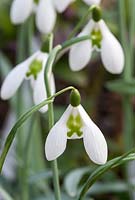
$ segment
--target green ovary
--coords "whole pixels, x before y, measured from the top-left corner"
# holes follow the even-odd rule
[[[74,133],[75,134],[76,133],[78,137],[81,137],[83,133],[81,130],[81,128],[83,125],[80,115],[79,114],[76,116],[70,115],[70,116],[67,122],[67,126],[69,130],[67,133],[68,138],[69,137],[72,137]]]
[[[34,0],[34,3],[38,4],[39,2],[39,0]]]
[[[34,79],[38,79],[37,78],[38,73],[42,70],[42,61],[36,60],[34,60],[30,65],[29,70],[26,74],[27,78],[28,77],[32,75],[34,78]]]
[[[95,45],[99,50],[101,47],[102,35],[100,30],[96,30],[94,29],[91,33],[91,39],[93,48]]]

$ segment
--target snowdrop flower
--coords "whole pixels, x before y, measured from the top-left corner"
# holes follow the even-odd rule
[[[45,34],[50,33],[53,29],[56,21],[57,13],[57,12],[61,13],[64,12],[69,5],[70,4],[76,0],[13,0],[13,2],[11,6],[10,16],[11,20],[14,24],[20,24],[25,22],[30,15],[34,12],[36,15],[36,23],[37,27],[41,33]],[[82,0],[89,5],[95,4],[99,4],[101,0]]]
[[[65,151],[68,139],[79,139],[83,138],[83,141],[85,149],[88,155],[93,162],[99,164],[105,164],[107,160],[107,153],[108,155],[107,145],[106,141],[101,131],[100,130],[90,118],[84,109],[80,104],[80,99],[79,94],[77,90],[76,90],[71,93],[71,99],[70,101],[71,103],[66,110],[58,122],[53,126],[48,135],[46,140],[45,147],[45,151],[46,157],[48,161],[54,160],[58,157]],[[73,100],[77,97],[77,101]]]
[[[117,74],[121,73],[124,67],[124,53],[122,48],[120,44],[113,34],[110,31],[105,23],[101,18],[101,16],[97,14],[97,9],[96,11],[94,14],[93,12],[93,17],[78,36],[78,37],[88,35],[90,35],[90,40],[84,41],[81,42],[72,46],[69,53],[69,61],[70,67],[73,71],[77,71],[83,69],[89,62],[91,58],[92,54],[92,53],[95,49],[101,53],[101,57],[103,64],[107,71],[113,74]],[[96,13],[95,17],[94,15]]]
[[[2,87],[1,88],[1,98],[4,100],[6,100],[12,97],[15,93],[22,83],[24,79],[29,79],[33,90],[33,96],[34,102],[36,105],[40,103],[47,98],[47,96],[44,81],[44,75],[45,65],[47,61],[48,55],[47,53],[40,51],[38,51],[35,53],[23,62],[17,65],[8,75],[3,83]],[[55,92],[55,86],[53,74],[52,74],[50,78],[50,85],[52,93],[53,95]],[[48,108],[48,106],[45,106],[39,110],[42,112],[46,112]]]
[[[24,22],[32,13],[33,12],[35,12],[36,16],[36,23],[37,27],[41,33],[50,33],[53,29],[56,21],[57,11],[60,13],[64,11],[73,0],[13,0],[12,7],[11,5],[11,10],[10,14],[11,20],[14,24],[19,24]]]
[[[91,5],[96,5],[100,4],[101,0],[83,0],[86,4]]]

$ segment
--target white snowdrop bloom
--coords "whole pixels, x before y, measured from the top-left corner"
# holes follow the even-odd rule
[[[8,75],[4,81],[1,88],[1,98],[4,100],[6,100],[12,97],[15,93],[22,83],[24,79],[28,79],[30,80],[33,91],[33,98],[34,102],[36,105],[40,103],[47,98],[46,90],[44,82],[44,73],[46,62],[47,62],[48,54],[44,52],[38,51],[35,53],[23,62],[17,65]],[[55,92],[55,86],[53,74],[51,74],[50,81],[50,85],[52,93],[53,95]],[[45,106],[39,110],[42,112],[46,112],[48,108],[48,106]]]
[[[57,12],[60,13],[64,12],[71,3],[75,1],[76,0],[13,0],[13,2],[11,6],[10,15],[10,16],[12,23],[16,24],[20,24],[25,22],[30,15],[34,12],[36,15],[36,23],[37,27],[41,33],[46,34],[50,33],[53,29],[56,21],[57,13]],[[83,0],[86,4],[91,5],[95,4],[99,4],[101,0]]]
[[[101,0],[83,0],[86,4],[91,5],[96,5],[100,4]]]
[[[122,48],[119,42],[115,37],[110,31],[104,21],[101,19],[97,22],[92,19],[89,22],[78,36],[78,37],[88,35],[90,35],[90,40],[83,41],[79,43],[72,46],[69,53],[69,62],[70,66],[73,71],[77,71],[83,69],[89,62],[90,61],[93,50],[96,50],[100,52],[102,61],[107,71],[113,74],[118,74],[122,72],[124,67],[124,53]]]
[[[70,104],[58,122],[53,126],[48,135],[46,140],[45,147],[45,151],[46,157],[48,161],[54,160],[58,157],[65,151],[68,139],[79,139],[83,138],[83,141],[85,149],[88,155],[93,162],[99,164],[105,164],[107,160],[108,150],[106,141],[101,131],[100,130],[90,118],[84,109],[79,103],[79,105],[74,107]]]
[[[75,1],[73,0],[13,0],[13,2],[11,6],[10,16],[11,20],[14,24],[20,24],[24,22],[33,12],[36,14],[36,25],[40,32],[45,34],[49,33],[53,30],[56,20],[57,15],[57,11],[60,13],[64,11],[66,11],[65,10],[71,2]]]

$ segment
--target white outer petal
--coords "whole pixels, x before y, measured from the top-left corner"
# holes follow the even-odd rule
[[[69,105],[59,120],[61,123],[65,123],[66,124],[68,119],[71,114],[73,110],[74,109],[72,105]]]
[[[78,44],[72,45],[72,46],[69,52],[69,63],[71,70],[76,71],[78,71],[84,68],[89,62],[91,57],[92,51],[92,45],[90,40],[86,40],[86,41],[79,42]],[[85,36],[86,35],[90,35],[91,32],[93,28],[95,23],[93,22],[95,21],[91,20],[89,22],[82,31],[77,37]]]
[[[103,20],[102,19],[99,23],[99,24],[102,34],[103,37],[101,47],[101,55],[102,61],[106,70],[113,74],[118,74],[122,72],[124,67],[124,53],[122,48],[119,42],[115,37],[109,30]]]
[[[13,0],[13,2],[11,8],[10,15],[11,21],[15,24],[19,24],[24,22],[30,15],[32,11],[33,7],[33,0]]]
[[[45,34],[49,33],[53,30],[56,20],[56,12],[52,2],[52,0],[40,0],[39,3],[38,8],[37,6],[36,20],[36,24],[40,32]]]
[[[66,10],[69,5],[70,4],[75,0],[53,0],[55,6],[58,12],[61,13]]]
[[[57,158],[65,151],[67,142],[67,130],[66,125],[59,122],[57,122],[50,131],[47,137],[45,145],[45,152],[47,160],[52,161],[50,160],[55,160]]]
[[[101,164],[101,165],[106,163],[108,154],[107,144],[105,139],[102,133],[98,127],[92,122],[91,121],[91,125],[83,129],[84,133],[83,142],[84,140],[84,146],[87,153],[90,158],[93,162],[97,164]]]
[[[5,100],[6,100],[13,96],[23,81],[25,77],[25,75],[28,69],[29,65],[35,57],[36,56],[38,52],[37,52],[34,54],[26,60],[23,62],[17,65],[8,75],[4,81],[2,86],[1,89],[1,98]]]
[[[62,154],[65,150],[67,142],[67,132],[68,130],[66,126],[67,119],[68,119],[73,109],[74,108],[70,105],[69,105],[66,110],[61,117],[57,123],[53,126],[48,135],[46,140],[45,147],[45,152],[47,160],[52,161],[50,160],[54,160]]]
[[[89,62],[91,57],[92,51],[92,46],[90,41],[85,41],[81,42],[72,46],[69,53],[69,63],[71,70],[76,71],[78,71],[84,68]]]
[[[45,90],[44,75],[44,71],[40,72],[40,73],[37,78],[34,82],[33,89],[33,98],[35,105],[37,105],[47,98],[46,89]],[[48,110],[48,106],[47,105],[43,107],[38,111],[42,112],[46,112]]]
[[[107,146],[106,140],[105,139],[101,131],[100,130],[90,118],[86,112],[80,104],[79,109],[80,114],[85,124],[85,126],[81,129],[83,129],[84,137],[83,136],[84,146],[86,151],[91,160],[97,164],[105,164],[107,160],[108,151]]]
[[[47,61],[48,55],[49,54],[45,53],[39,51],[39,53],[36,58],[37,60],[41,60],[42,62],[42,67],[43,67],[41,72],[38,75],[36,80],[31,79],[31,83],[33,90],[33,96],[34,102],[36,105],[40,103],[47,98],[46,87],[45,88],[44,73],[44,69]],[[54,94],[55,92],[55,83],[53,74],[52,73],[50,80],[51,94]],[[48,106],[47,105],[43,107],[39,110],[42,112],[46,112],[48,110]]]
[[[33,97],[35,105],[39,104],[40,103],[46,99],[47,97],[47,96],[44,80],[44,71],[42,71],[38,76],[36,81],[34,81],[33,90],[34,90],[33,93]],[[53,75],[52,76],[50,80],[51,93],[54,94],[55,92],[55,85]],[[47,111],[48,109],[48,105],[45,106],[40,109],[40,112],[44,112],[43,113]]]
[[[88,126],[92,120],[91,120],[89,116],[86,112],[82,106],[83,105],[80,105],[76,108],[78,108],[78,111],[84,124],[84,126]]]
[[[83,0],[86,4],[90,5],[97,4],[95,5],[100,4],[101,0]]]

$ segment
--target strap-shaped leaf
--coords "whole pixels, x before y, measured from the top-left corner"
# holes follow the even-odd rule
[[[6,156],[13,141],[19,127],[21,127],[22,124],[34,113],[44,106],[52,102],[51,98],[48,98],[48,99],[37,105],[32,107],[32,108],[20,117],[11,130],[7,138],[2,152],[0,158],[0,172],[1,172]]]
[[[78,190],[78,186],[80,181],[85,174],[90,173],[91,170],[92,172],[92,168],[90,171],[90,167],[82,167],[84,168],[79,168],[71,171],[66,177],[64,182],[64,186],[67,193],[70,197],[75,197],[77,194]]]
[[[90,188],[97,180],[98,179],[102,176],[101,175],[108,171],[110,169],[120,165],[128,161],[135,160],[135,149],[134,149],[130,151],[121,156],[116,158],[109,161],[104,165],[97,168],[97,170],[96,170],[91,174],[83,188],[80,194],[78,199],[81,200],[82,200],[87,192]]]
[[[128,81],[128,82],[121,79],[119,80],[111,81],[107,82],[107,85],[106,85],[109,90],[120,93],[121,94],[132,95],[130,96],[135,95],[135,81],[134,79],[130,81]]]
[[[4,199],[5,200],[13,200],[13,198],[8,194],[6,190],[2,189],[4,188],[0,186],[0,194],[1,196],[0,197]]]

